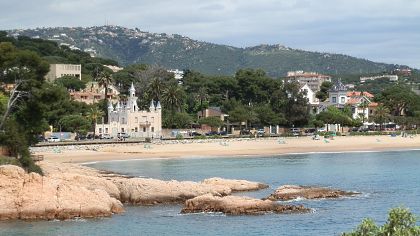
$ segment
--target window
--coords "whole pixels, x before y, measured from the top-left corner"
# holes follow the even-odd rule
[[[138,117],[135,117],[135,123],[138,123]]]
[[[143,132],[146,132],[146,127],[143,127]]]
[[[135,132],[138,132],[138,127],[135,127]]]
[[[121,132],[124,133],[125,131],[125,129],[123,128],[121,128]]]
[[[99,133],[102,133],[102,128],[99,128]]]
[[[337,103],[337,98],[336,97],[332,97],[332,103]]]
[[[108,133],[108,128],[105,128],[105,133]]]
[[[154,132],[154,127],[151,127],[151,132]]]
[[[340,101],[341,99],[340,103],[343,104],[345,103],[345,97],[340,97]]]
[[[121,117],[121,123],[124,124],[126,123],[125,120],[124,116],[122,119]]]

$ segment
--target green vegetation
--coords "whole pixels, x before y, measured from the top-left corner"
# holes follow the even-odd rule
[[[209,75],[232,75],[241,68],[262,68],[270,77],[282,77],[289,71],[297,70],[312,71],[331,75],[360,74],[378,73],[392,70],[394,65],[373,62],[344,55],[327,53],[311,52],[293,49],[279,45],[261,45],[253,47],[241,48],[198,41],[178,35],[155,34],[141,31],[137,29],[131,29],[115,26],[100,26],[102,27],[76,28],[45,28],[33,30],[11,31],[9,33],[17,33],[31,37],[38,36],[45,39],[53,39],[61,43],[66,43],[84,49],[94,49],[100,57],[110,58],[119,62],[123,65],[128,65],[137,63],[162,65],[167,68],[191,69]],[[47,54],[49,60],[69,62],[68,58],[54,53]],[[72,59],[86,55],[88,53],[74,52]],[[105,61],[101,58],[94,61],[101,64],[112,64],[112,61]]]
[[[416,216],[407,209],[405,208],[395,208],[390,210],[387,221],[383,226],[377,226],[375,222],[371,219],[364,219],[362,223],[352,232],[348,233],[343,233],[342,236],[413,236],[420,235],[420,227],[416,225]]]

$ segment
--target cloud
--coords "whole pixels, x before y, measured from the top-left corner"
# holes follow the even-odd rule
[[[17,28],[30,28],[46,26],[83,26],[102,25],[107,23],[129,27],[137,27],[145,31],[183,34],[195,39],[243,47],[256,45],[262,43],[279,44],[302,49],[342,53],[382,62],[405,64],[420,68],[420,30],[420,0],[319,0],[315,1],[305,0],[265,0],[253,1],[231,0],[190,0],[168,1],[160,0],[148,1],[122,0],[118,1],[104,0],[39,0],[35,1],[23,0],[16,2],[0,0],[0,28],[6,29]]]

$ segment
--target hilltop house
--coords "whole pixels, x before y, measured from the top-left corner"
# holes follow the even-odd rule
[[[50,69],[46,76],[45,77],[47,81],[52,82],[58,78],[65,76],[73,76],[80,80],[81,80],[81,65],[79,64],[50,64]]]
[[[126,103],[119,101],[114,108],[110,101],[108,108],[108,123],[104,124],[96,124],[96,134],[108,134],[115,138],[118,133],[126,133],[132,137],[139,137],[160,138],[162,130],[162,109],[159,101],[156,103],[152,100],[148,111],[144,110],[140,110],[137,104],[137,98],[135,95],[135,89],[133,83],[129,91],[130,94]]]
[[[322,83],[326,81],[331,82],[331,77],[326,75],[319,74],[315,72],[294,71],[292,71],[287,73],[286,81],[293,82],[297,82],[301,85],[299,86],[304,86],[306,83],[310,88],[311,90],[315,92],[319,91]]]

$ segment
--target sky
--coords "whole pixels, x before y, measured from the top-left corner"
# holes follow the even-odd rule
[[[108,24],[132,28],[136,27],[143,31],[158,33],[180,34],[198,40],[240,47],[255,46],[261,44],[280,44],[288,47],[313,51],[339,53],[380,62],[397,64],[420,68],[420,0],[257,0],[179,0],[175,1],[163,0],[120,0],[116,1],[106,0],[0,0],[0,29],[20,29],[42,27],[71,26],[98,26]]]

